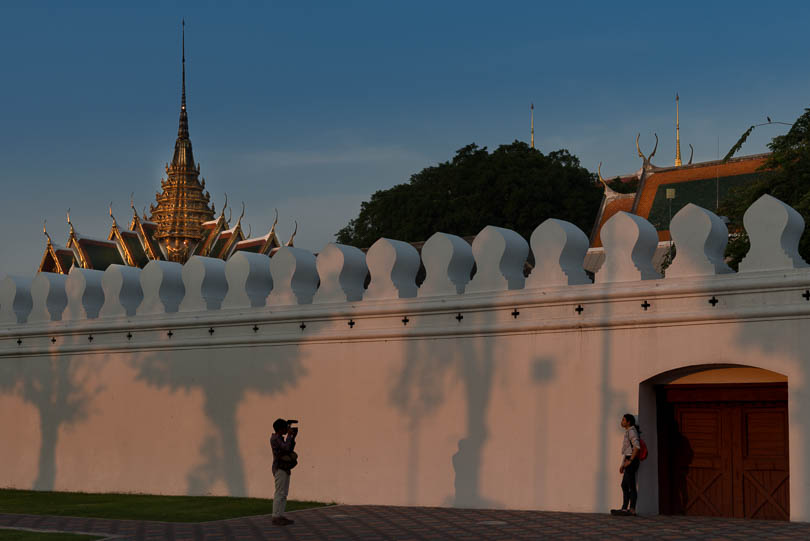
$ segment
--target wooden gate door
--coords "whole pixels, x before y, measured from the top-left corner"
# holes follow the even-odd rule
[[[661,388],[658,396],[660,460],[659,464],[660,500],[662,513],[789,520],[789,493],[787,395],[787,384],[740,384],[736,385],[672,385]]]

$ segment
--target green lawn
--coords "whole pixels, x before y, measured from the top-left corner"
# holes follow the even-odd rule
[[[36,532],[17,530],[0,529],[0,540],[7,541],[86,541],[102,539],[102,537],[61,533],[54,533]]]
[[[272,500],[255,498],[164,496],[133,494],[104,494],[32,491],[1,489],[0,494],[0,512],[9,513],[124,519],[182,522],[199,522],[272,513]],[[286,511],[291,511],[323,506],[328,504],[313,502],[287,501]],[[0,539],[5,539],[4,531],[0,529]]]

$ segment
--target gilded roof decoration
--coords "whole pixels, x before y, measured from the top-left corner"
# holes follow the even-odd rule
[[[210,204],[210,197],[199,177],[201,168],[195,163],[189,133],[186,103],[184,33],[183,29],[181,105],[178,132],[172,162],[166,166],[166,179],[161,180],[162,193],[156,194],[156,204],[151,205],[151,220],[158,224],[156,236],[168,260],[183,263],[194,253],[194,248],[203,238],[202,223],[215,217]]]
[[[234,227],[229,226],[231,209],[228,209],[227,194],[221,213],[217,217],[198,164],[194,158],[190,139],[186,101],[184,31],[183,27],[181,58],[181,101],[178,131],[171,163],[165,165],[166,177],[161,179],[161,191],[155,194],[155,202],[139,216],[134,201],[134,192],[130,196],[132,216],[128,229],[122,229],[115,218],[110,204],[109,213],[112,224],[106,240],[82,237],[71,222],[70,209],[66,213],[69,232],[66,248],[54,244],[43,225],[47,243],[38,271],[67,274],[74,264],[82,268],[104,270],[111,264],[119,264],[143,268],[150,260],[166,260],[184,263],[192,254],[227,259],[237,250],[252,251],[270,256],[282,245],[274,229],[279,219],[277,210],[272,228],[265,236],[254,239],[244,237],[241,221],[245,213],[245,204]],[[286,245],[291,246],[297,230],[297,221],[296,228]],[[229,212],[229,218],[224,217],[226,208]]]

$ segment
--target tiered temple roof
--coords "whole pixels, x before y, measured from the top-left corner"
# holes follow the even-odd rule
[[[731,159],[727,162],[713,161],[669,167],[657,167],[649,164],[637,173],[620,177],[621,182],[638,181],[638,190],[633,193],[620,194],[614,191],[605,183],[605,193],[590,238],[591,247],[602,247],[600,232],[605,222],[619,211],[625,211],[645,218],[656,227],[660,241],[670,241],[669,225],[670,211],[673,216],[689,202],[708,209],[716,210],[719,203],[730,189],[751,182],[767,172],[759,171],[769,154],[758,154]],[[673,197],[667,200],[667,190],[674,190]]]
[[[241,223],[244,210],[232,228],[225,216],[227,198],[219,216],[215,218],[215,210],[205,186],[205,179],[200,177],[200,166],[195,162],[190,138],[186,102],[184,34],[183,23],[181,102],[178,133],[171,163],[166,165],[166,178],[161,180],[162,191],[155,194],[156,202],[150,206],[150,218],[144,212],[140,218],[131,201],[133,216],[128,229],[121,229],[114,217],[110,206],[111,228],[106,239],[96,239],[79,235],[70,219],[68,211],[69,237],[65,247],[54,244],[46,231],[47,244],[38,271],[67,274],[73,265],[87,269],[104,270],[111,264],[127,265],[142,268],[151,260],[165,260],[183,263],[195,254],[227,260],[233,253],[241,250],[271,255],[282,245],[275,231],[278,215],[270,231],[262,237],[252,239],[245,236]],[[295,232],[285,245],[292,246]]]

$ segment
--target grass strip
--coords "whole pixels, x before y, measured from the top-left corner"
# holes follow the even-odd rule
[[[36,532],[20,530],[4,529],[0,529],[0,538],[4,541],[88,541],[101,539],[103,537],[75,534],[44,532]]]
[[[46,515],[177,522],[201,522],[272,513],[272,499],[206,496],[170,496],[137,494],[54,492],[2,489],[0,493],[0,512],[7,513]],[[288,500],[286,507],[287,511],[306,509],[328,505],[318,502]]]

